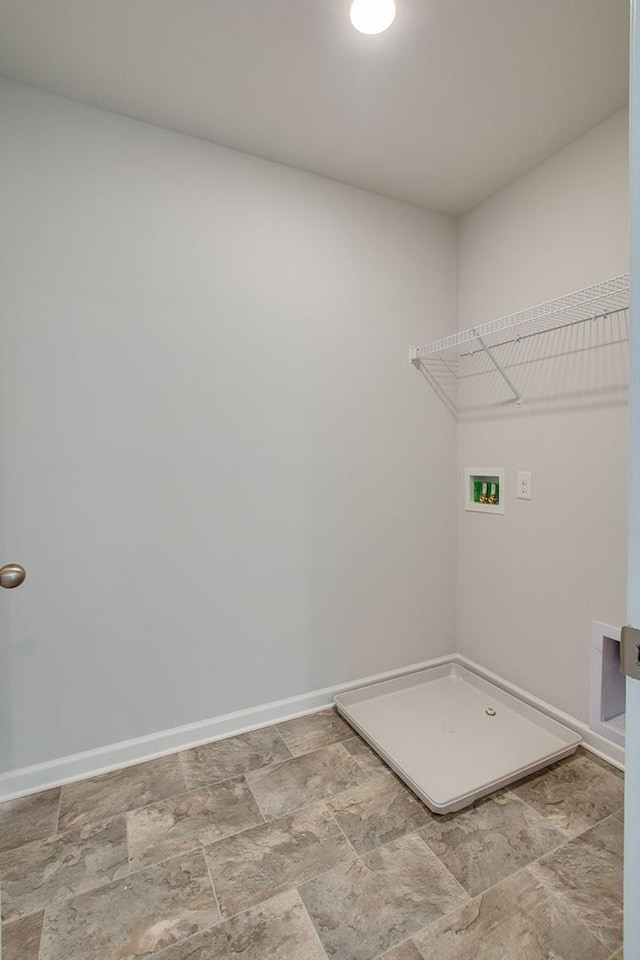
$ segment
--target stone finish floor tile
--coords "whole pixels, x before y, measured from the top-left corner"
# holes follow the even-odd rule
[[[46,910],[39,960],[139,960],[216,924],[220,917],[203,854],[199,852],[183,857],[178,857],[69,900]]]
[[[334,814],[339,825],[358,854],[362,854],[407,833],[411,832],[428,823],[431,817],[424,805],[391,772],[383,774],[339,795],[327,804]]]
[[[487,798],[471,808],[454,814],[433,818],[419,833],[465,889],[474,896],[547,853],[565,841],[565,837],[524,803],[509,794]]]
[[[593,764],[597,765],[619,779],[624,782],[624,770],[619,768],[612,763],[598,756],[589,750],[584,745],[579,745],[574,756],[583,756],[590,760]],[[563,761],[559,761],[561,764]]]
[[[124,817],[117,817],[109,821],[45,840],[35,841],[0,856],[0,875],[2,879],[2,911],[4,921],[30,914],[50,904],[102,885],[128,873],[126,830]]]
[[[369,776],[376,776],[383,772],[388,772],[390,769],[372,749],[360,737],[356,736],[348,740],[342,741],[343,746],[354,758],[363,771]]]
[[[247,780],[262,812],[267,819],[280,817],[302,806],[328,799],[343,791],[366,781],[367,777],[352,757],[341,744],[337,743],[272,766],[259,769],[247,775]]]
[[[535,775],[513,789],[513,793],[529,804],[552,824],[570,837],[576,836],[620,809],[623,805],[624,783],[617,775],[583,753],[577,753],[542,773]]]
[[[535,879],[527,868],[472,901],[413,937],[424,960],[608,960],[609,949],[582,924],[564,904]]]
[[[622,945],[622,881],[623,825],[614,817],[610,817],[543,858],[530,868],[533,874],[552,891],[613,951]]]
[[[407,940],[383,955],[379,960],[423,960],[422,956],[415,945],[412,940]]]
[[[168,798],[186,792],[186,785],[177,754],[112,772],[90,779],[66,785],[62,789],[59,825],[60,832],[76,828]]]
[[[41,911],[34,914],[4,925],[2,929],[2,960],[38,960],[44,913]]]
[[[44,839],[56,833],[60,796],[60,787],[30,796],[0,803],[0,853],[9,850],[35,840]]]
[[[127,814],[127,830],[131,868],[136,869],[197,848],[200,843],[209,844],[263,822],[263,818],[247,785],[244,777],[232,779],[145,807]]]
[[[328,709],[320,712],[298,718],[278,724],[277,728],[288,748],[293,756],[299,756],[330,744],[354,737],[354,731],[340,716],[335,709]]]
[[[326,807],[313,807],[300,810],[290,816],[255,827],[205,848],[208,863],[222,913],[227,917],[276,895],[335,866],[341,862],[353,858],[352,850]]]
[[[300,894],[319,934],[329,958],[337,960],[371,960],[410,936],[421,928],[462,905],[468,898],[457,882],[418,836],[414,834],[399,839],[350,863],[338,867],[300,886]]]
[[[331,709],[275,727],[267,728],[0,805],[0,871],[2,882],[4,960],[233,960],[392,960],[593,960],[622,960],[622,773],[583,751],[471,809],[441,818],[431,814],[338,715]]]
[[[180,756],[189,789],[208,785],[245,774],[258,768],[289,759],[291,755],[275,727],[268,727],[203,745],[181,753]]]
[[[235,917],[216,926],[210,931],[191,938],[156,955],[153,960],[250,960],[326,960],[322,945],[297,892],[290,890]]]

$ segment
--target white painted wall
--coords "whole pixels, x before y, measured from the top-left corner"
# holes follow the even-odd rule
[[[448,414],[407,361],[407,346],[456,329],[456,231],[454,221],[411,206],[2,81],[0,88],[1,349],[0,358],[1,453],[0,542],[2,561],[20,561],[29,569],[25,587],[0,597],[0,770],[13,769],[445,654],[455,647],[455,428]]]
[[[624,623],[626,584],[627,395],[616,387],[625,375],[628,347],[617,345],[590,351],[594,330],[573,333],[562,342],[564,357],[515,369],[511,373],[524,387],[525,406],[462,423],[459,429],[458,627],[460,652],[579,719],[588,721],[589,649],[593,618],[618,625]],[[463,329],[629,271],[627,111],[615,115],[464,217],[459,224],[459,326]],[[487,516],[463,511],[461,478],[464,466],[504,466],[507,471],[507,500],[505,516]],[[533,471],[533,501],[515,500],[516,470]]]
[[[23,561],[30,575],[24,589],[0,596],[0,771],[10,770],[310,691],[452,652],[456,644],[455,427],[448,413],[406,360],[407,346],[445,335],[456,326],[467,327],[628,270],[627,115],[619,113],[462,219],[457,230],[451,220],[402,203],[1,81],[0,234],[0,561]],[[627,408],[618,384],[627,348],[612,346],[522,368],[526,406],[462,423],[458,429],[458,631],[460,652],[579,719],[587,720],[590,620],[623,623],[625,600]],[[462,467],[505,465],[509,492],[504,518],[462,511]],[[534,500],[515,501],[515,470],[533,470]],[[597,496],[584,476],[598,478]]]

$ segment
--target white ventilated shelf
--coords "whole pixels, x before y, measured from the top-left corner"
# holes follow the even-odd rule
[[[421,346],[410,348],[409,360],[419,368],[454,413],[486,400],[495,403],[510,401],[520,406],[522,402],[517,382],[517,369],[522,361],[522,352],[518,353],[518,347],[535,337],[594,321],[606,322],[607,318],[613,319],[628,310],[630,278],[625,274],[555,299]]]
[[[433,812],[443,814],[462,809],[481,797],[573,753],[582,739],[571,730],[464,667],[454,664],[446,664],[337,695],[334,699],[339,712]]]

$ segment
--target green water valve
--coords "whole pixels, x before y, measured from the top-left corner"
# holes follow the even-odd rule
[[[504,468],[465,468],[465,509],[476,512],[499,513],[504,513]]]

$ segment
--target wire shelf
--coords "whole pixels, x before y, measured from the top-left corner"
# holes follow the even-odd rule
[[[539,336],[594,321],[615,318],[629,310],[630,277],[625,274],[505,317],[471,328],[422,346],[410,348],[409,359],[425,376],[454,413],[481,403],[490,404],[512,400],[519,406],[522,402],[519,390],[514,381],[514,370],[520,365],[514,353],[514,347]],[[544,359],[544,351],[538,350],[537,359]],[[621,336],[616,327],[615,336]]]

